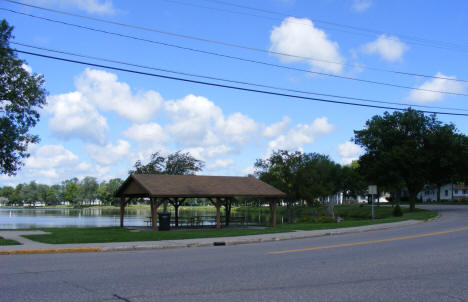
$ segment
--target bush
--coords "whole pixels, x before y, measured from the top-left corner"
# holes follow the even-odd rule
[[[396,205],[393,210],[393,216],[398,217],[399,217],[403,216],[403,213],[401,208],[400,205]]]
[[[315,222],[318,223],[335,223],[336,221],[336,219],[330,217],[322,216],[317,216],[319,217],[315,217]]]

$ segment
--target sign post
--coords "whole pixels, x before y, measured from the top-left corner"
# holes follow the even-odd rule
[[[371,196],[372,218],[372,222],[374,222],[374,200],[373,196],[374,194],[377,195],[377,186],[375,185],[369,185],[368,190],[368,191]]]

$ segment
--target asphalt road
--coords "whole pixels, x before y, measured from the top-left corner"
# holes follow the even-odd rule
[[[103,253],[14,255],[0,256],[0,301],[244,301],[468,301],[468,206],[434,206],[440,210],[441,217],[434,221],[403,228],[315,238],[233,246]]]

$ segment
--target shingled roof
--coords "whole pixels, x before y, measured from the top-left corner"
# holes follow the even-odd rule
[[[115,195],[119,197],[123,196],[128,197],[165,197],[169,198],[180,197],[234,197],[238,196],[251,197],[260,197],[283,198],[287,195],[270,185],[254,177],[209,176],[189,175],[142,174],[131,174],[117,191]]]

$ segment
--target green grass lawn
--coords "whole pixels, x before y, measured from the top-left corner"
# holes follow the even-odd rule
[[[222,237],[252,235],[274,233],[287,232],[297,230],[310,230],[329,229],[367,225],[374,223],[396,222],[411,219],[425,220],[433,218],[437,216],[436,212],[418,209],[413,212],[408,212],[408,209],[403,209],[404,216],[400,217],[392,217],[392,207],[375,207],[376,219],[373,223],[371,219],[366,219],[371,207],[365,206],[347,205],[337,209],[346,220],[339,223],[334,222],[328,223],[318,223],[306,221],[289,224],[281,224],[274,227],[267,227],[263,229],[245,228],[234,228],[217,230],[213,229],[160,231],[156,232],[144,230],[136,231],[130,229],[114,227],[82,228],[41,228],[41,230],[52,233],[49,235],[28,235],[24,237],[41,242],[54,244],[77,243],[125,242],[138,241],[152,241],[185,239]]]
[[[20,245],[20,243],[14,240],[5,239],[2,237],[0,237],[0,246],[13,245]]]

